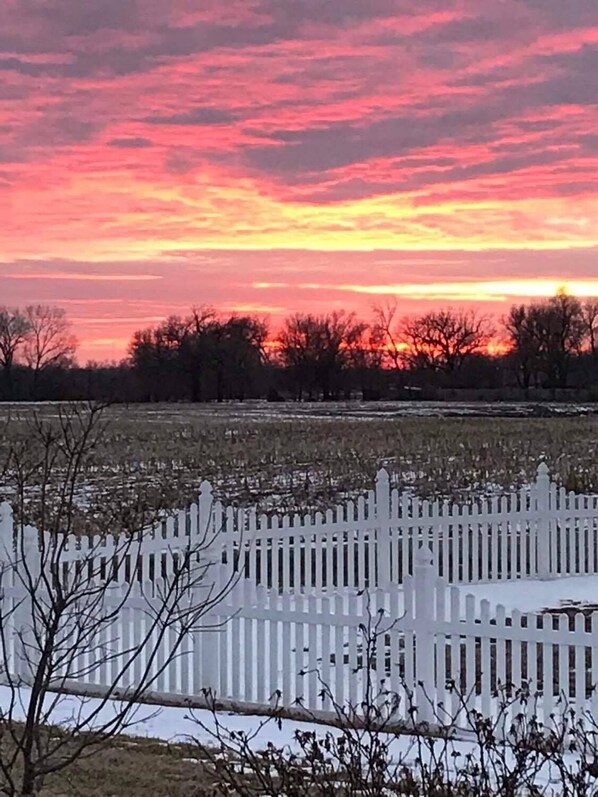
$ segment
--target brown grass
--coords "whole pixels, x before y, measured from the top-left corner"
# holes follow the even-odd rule
[[[177,508],[195,499],[202,477],[211,480],[220,494],[239,502],[258,502],[264,510],[292,511],[301,508],[326,508],[346,495],[371,488],[378,467],[387,464],[398,484],[425,496],[466,498],[471,495],[508,490],[533,479],[537,463],[545,457],[553,473],[567,488],[585,492],[598,491],[598,416],[537,418],[401,417],[372,413],[364,419],[334,413],[327,405],[325,414],[292,406],[245,406],[141,405],[132,407],[116,406],[106,411],[107,432],[86,479],[89,487],[97,495],[109,497],[140,485],[168,505]],[[0,462],[13,438],[27,434],[25,420],[32,410],[31,406],[3,407],[4,417],[11,419],[0,439]],[[58,414],[55,405],[44,405],[36,410],[49,419]]]
[[[212,793],[213,780],[207,768],[197,758],[197,749],[186,745],[169,745],[153,740],[122,737],[114,740],[109,747],[95,751],[91,756],[77,762],[66,770],[49,778],[42,793],[42,797],[198,797]]]

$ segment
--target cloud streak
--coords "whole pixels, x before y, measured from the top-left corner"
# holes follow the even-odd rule
[[[54,272],[48,271],[36,273],[37,272],[26,271],[28,272],[0,272],[0,279],[23,280],[62,280],[72,282],[144,282],[157,280],[161,280],[162,276],[146,274],[100,274],[68,272]]]
[[[259,282],[253,283],[253,287],[260,290],[283,289],[297,288],[302,290],[333,291],[380,296],[392,296],[403,299],[430,299],[446,301],[465,301],[486,302],[505,301],[509,299],[534,299],[553,296],[561,290],[578,297],[598,297],[598,278],[591,280],[541,279],[511,279],[495,281],[440,282],[418,283],[390,283],[381,285],[361,284],[335,284],[311,283]]]

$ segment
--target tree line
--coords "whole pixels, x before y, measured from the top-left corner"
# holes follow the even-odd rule
[[[473,310],[447,307],[412,316],[401,316],[395,300],[374,306],[369,321],[339,309],[325,314],[295,313],[285,318],[279,330],[272,330],[266,320],[254,315],[224,315],[207,306],[193,307],[187,316],[173,316],[133,334],[126,359],[119,363],[76,365],[74,358],[77,344],[64,309],[41,305],[18,309],[0,308],[0,345],[1,387],[3,399],[41,399],[109,398],[127,401],[219,401],[264,398],[275,400],[317,400],[451,397],[469,391],[468,398],[482,397],[482,391],[495,398],[555,398],[562,392],[598,399],[598,299],[583,300],[561,292],[545,300],[512,305],[501,320],[494,320]]]

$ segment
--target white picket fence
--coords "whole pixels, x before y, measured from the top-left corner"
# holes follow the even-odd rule
[[[282,593],[243,585],[240,594],[216,611],[223,630],[214,633],[209,688],[237,703],[272,704],[274,695],[282,706],[301,705],[314,712],[334,713],[332,704],[357,707],[390,694],[399,696],[398,718],[409,723],[415,706],[418,721],[469,728],[468,712],[473,708],[487,717],[497,713],[501,701],[512,702],[505,714],[505,721],[524,711],[549,725],[551,716],[573,709],[598,715],[598,613],[527,614],[466,595],[466,588],[451,586],[437,576],[431,551],[425,547],[416,552],[414,575],[406,577],[403,585],[363,593],[347,592],[328,596]],[[516,698],[516,689],[528,685],[527,699]]]
[[[466,595],[466,587],[451,586],[438,576],[431,551],[424,546],[415,554],[414,575],[406,577],[402,585],[358,593],[353,590],[327,594],[279,593],[240,578],[233,590],[178,644],[175,627],[162,636],[151,620],[160,607],[161,579],[134,586],[124,606],[111,617],[127,585],[114,585],[100,607],[110,622],[71,655],[65,655],[72,624],[85,621],[86,607],[74,604],[69,615],[63,618],[64,666],[56,668],[54,682],[80,693],[101,692],[103,687],[133,688],[150,673],[150,691],[167,702],[202,701],[207,689],[219,699],[239,706],[282,707],[334,718],[336,705],[362,712],[366,703],[398,697],[394,722],[418,721],[469,729],[468,710],[475,709],[487,717],[497,714],[501,697],[513,699],[504,722],[523,712],[549,723],[551,717],[572,708],[598,717],[598,613],[525,614]],[[4,573],[2,592],[4,664],[17,675],[29,679],[36,641],[29,629],[31,599],[14,573]],[[528,684],[532,701],[515,700],[515,688]],[[227,577],[223,567],[218,578]],[[199,594],[187,597],[192,603]]]
[[[598,495],[582,495],[567,491],[550,480],[547,465],[541,463],[534,483],[506,495],[473,499],[468,504],[423,500],[391,487],[389,473],[383,469],[377,475],[375,489],[324,512],[288,515],[258,514],[254,507],[235,507],[214,499],[212,485],[202,482],[198,502],[176,512],[146,530],[142,549],[136,559],[130,559],[116,576],[119,580],[152,580],[167,569],[170,557],[201,539],[212,544],[222,562],[232,566],[255,584],[281,591],[331,591],[348,588],[369,589],[402,583],[413,571],[414,554],[422,545],[431,548],[438,574],[452,584],[469,584],[598,573]],[[101,539],[76,537],[62,558],[64,562],[85,557],[102,542],[106,563],[123,541],[118,536]],[[0,507],[0,527],[8,535],[13,525],[9,506]]]
[[[156,525],[131,550],[126,566],[114,574],[102,609],[111,621],[80,651],[63,674],[72,687],[83,692],[118,682],[119,689],[134,686],[146,672],[154,673],[151,690],[172,700],[200,699],[206,688],[232,703],[305,709],[333,715],[333,704],[360,706],[367,694],[390,691],[400,697],[398,716],[409,722],[415,704],[418,719],[467,727],[466,705],[488,715],[496,714],[501,687],[528,683],[537,700],[526,708],[544,719],[570,705],[598,716],[598,614],[527,615],[464,596],[470,583],[597,573],[598,496],[574,496],[551,483],[543,464],[532,487],[502,498],[484,499],[461,507],[447,503],[420,501],[391,489],[387,472],[379,472],[375,491],[322,515],[258,516],[252,509],[234,508],[213,500],[210,486],[203,482],[199,502]],[[176,560],[197,544],[212,558],[219,585],[237,574],[236,587],[183,639],[171,663],[168,659],[177,643],[176,628],[161,636],[151,631],[151,617],[157,611]],[[0,506],[0,536],[5,557],[1,587],[3,667],[26,677],[29,656],[23,655],[23,645],[36,646],[27,628],[32,599],[18,579],[19,561],[11,561],[10,550],[15,530],[9,506]],[[69,539],[60,557],[66,578],[81,564],[109,570],[122,537]],[[37,531],[27,527],[27,561],[35,566]],[[201,600],[200,591],[184,596],[191,605]],[[372,651],[367,652],[372,623],[376,626]],[[125,666],[129,650],[138,651],[130,666]],[[125,593],[126,605],[112,615]],[[69,622],[78,623],[76,606]]]

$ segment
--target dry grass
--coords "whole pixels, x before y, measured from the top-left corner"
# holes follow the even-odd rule
[[[555,475],[570,489],[598,492],[598,416],[536,418],[474,417],[400,417],[373,411],[350,415],[321,404],[314,408],[249,404],[223,407],[179,405],[119,406],[106,410],[106,435],[88,474],[88,494],[114,495],[114,490],[143,486],[146,491],[155,490],[169,506],[180,506],[194,499],[202,477],[213,481],[219,493],[237,501],[258,501],[264,509],[291,510],[302,507],[326,507],[345,496],[371,487],[376,470],[384,464],[390,468],[398,482],[422,495],[461,497],[491,491],[499,492],[532,480],[537,463],[544,457]],[[0,438],[0,457],[12,438],[26,434],[25,421],[32,408],[4,406],[5,418],[11,419]],[[42,405],[37,411],[49,419],[57,415],[56,405]]]
[[[49,778],[42,792],[42,797],[197,797],[212,794],[212,778],[207,768],[197,758],[197,749],[183,745],[168,745],[158,741],[121,737],[113,740],[108,747],[94,752],[90,757],[78,761],[66,770]]]

